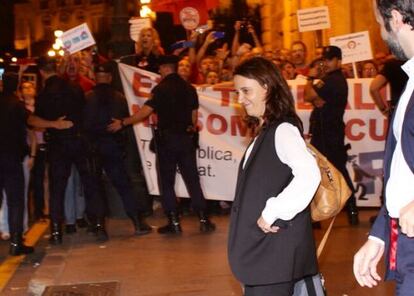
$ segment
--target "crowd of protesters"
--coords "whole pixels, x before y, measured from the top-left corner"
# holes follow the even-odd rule
[[[161,59],[168,52],[178,57],[177,74],[188,83],[200,86],[208,86],[220,83],[232,83],[234,69],[242,62],[253,57],[262,56],[272,61],[280,71],[285,80],[306,79],[311,69],[316,79],[324,77],[326,68],[322,47],[314,50],[315,54],[312,58],[307,47],[302,41],[294,41],[289,48],[281,48],[267,51],[262,45],[252,25],[247,22],[237,21],[234,26],[235,33],[231,44],[222,41],[224,33],[212,30],[188,32],[188,40],[177,42],[171,49],[163,49],[158,32],[153,28],[143,28],[135,45],[135,54],[122,57],[114,57],[112,53],[103,54],[95,47],[51,61],[52,59],[43,60],[43,65],[38,65],[45,74],[42,79],[27,79],[29,70],[20,68],[18,75],[18,83],[15,90],[18,98],[26,105],[26,109],[42,117],[46,117],[44,111],[34,110],[35,102],[46,86],[45,81],[51,71],[59,77],[63,86],[79,90],[81,98],[97,88],[95,86],[103,83],[99,73],[111,72],[112,78],[103,82],[112,85],[113,89],[123,92],[116,63],[120,62],[158,73]],[[44,129],[32,127],[37,124],[27,125],[27,150],[22,160],[24,170],[25,206],[24,232],[27,230],[27,208],[32,209],[32,220],[43,220],[47,215],[47,203],[45,196],[48,191],[45,186],[45,173],[50,154],[46,157],[49,143],[54,141]],[[61,222],[66,223],[66,233],[74,233],[77,227],[87,227],[85,217],[89,218],[89,224],[93,220],[84,213],[93,212],[85,197],[85,191],[92,191],[84,182],[86,172],[82,169],[91,164],[75,160],[64,165],[64,189],[64,207],[54,219],[56,225],[52,225],[52,242],[61,243]],[[351,64],[342,64],[342,72],[346,78],[374,78],[371,91],[374,100],[381,112],[387,116],[392,110],[400,91],[396,85],[390,105],[383,100],[379,91],[387,82],[393,83],[393,76],[399,70],[392,66],[400,63],[393,58],[383,53],[377,53],[374,60],[357,63],[356,68]],[[145,209],[138,210],[139,206],[134,202],[134,213],[128,211],[128,206],[134,197],[129,183],[118,187],[128,188],[128,192],[121,193],[128,214],[133,222],[137,234],[150,233],[150,228],[145,222],[141,214]],[[10,239],[10,232],[8,226],[6,198],[4,197],[0,214],[0,230],[2,239]],[[101,217],[96,217],[91,231],[98,235],[98,239],[106,241],[107,235]],[[226,202],[211,202],[210,211],[229,212],[230,205]],[[240,43],[242,33],[250,37],[251,43]],[[67,136],[63,133],[55,138],[67,140]],[[105,167],[107,175],[112,168]],[[51,186],[53,196],[56,184]],[[32,206],[28,207],[27,196]],[[105,63],[105,69],[98,68]],[[56,157],[66,157],[62,153]],[[3,94],[3,84],[0,89]],[[74,159],[80,155],[73,155]],[[117,169],[124,171],[123,167]]]

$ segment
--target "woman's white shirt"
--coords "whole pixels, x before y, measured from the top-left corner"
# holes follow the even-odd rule
[[[286,122],[279,125],[275,132],[275,149],[280,161],[290,167],[292,171],[293,178],[289,184],[277,196],[271,197],[267,200],[266,205],[262,213],[262,217],[267,223],[272,224],[278,219],[287,220],[291,220],[308,206],[312,199],[319,185],[321,179],[320,172],[315,159],[307,149],[305,142],[301,136],[298,128],[291,124]],[[243,165],[244,167],[256,141],[256,138],[252,144],[248,147]]]

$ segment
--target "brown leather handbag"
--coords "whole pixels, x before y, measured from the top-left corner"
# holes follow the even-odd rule
[[[307,147],[309,151],[316,159],[321,175],[321,182],[311,203],[311,216],[313,221],[322,221],[334,217],[340,212],[351,195],[352,191],[347,184],[343,176],[326,157],[313,146],[307,143]]]

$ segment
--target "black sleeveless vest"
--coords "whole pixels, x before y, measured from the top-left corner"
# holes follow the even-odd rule
[[[268,198],[277,196],[289,183],[293,177],[291,169],[280,161],[275,149],[275,130],[281,122],[269,126],[260,133],[256,141],[244,168],[242,159],[239,170],[235,198],[232,209],[228,242],[228,255],[231,268],[237,279],[244,284],[251,285],[261,285],[285,282],[299,279],[307,275],[316,274],[318,270],[315,247],[312,231],[309,208],[298,214],[291,221],[285,221],[288,227],[273,234],[265,234],[257,225],[257,221],[260,217]]]

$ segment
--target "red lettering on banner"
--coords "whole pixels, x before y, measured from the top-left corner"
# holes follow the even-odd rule
[[[153,112],[150,116],[143,121],[143,124],[145,127],[149,127],[151,122],[154,125],[156,125],[158,121],[157,115],[154,113]],[[133,104],[131,109],[133,114],[138,113],[141,109],[142,108],[138,105],[137,104]]]
[[[221,94],[221,106],[229,106],[230,104],[230,93],[233,92],[234,92],[234,88],[222,87],[213,87],[213,91],[219,91]]]
[[[383,120],[383,128],[381,136],[376,134],[377,126],[377,122],[379,122],[375,119],[370,119],[369,122],[369,134],[372,139],[376,141],[384,141],[386,138],[388,127],[388,120],[386,119]]]
[[[228,125],[226,120],[223,116],[216,114],[210,114],[207,118],[207,122],[206,126],[208,131],[213,134],[216,135],[220,135],[226,132]],[[219,122],[220,126],[219,128],[215,128],[214,126],[214,122]]]
[[[369,110],[373,110],[375,109],[375,105],[372,101],[369,103],[364,103],[363,101],[362,88],[362,84],[360,83],[355,83],[354,86],[354,109],[357,110],[362,110],[360,109]]]
[[[346,137],[350,140],[355,141],[359,141],[363,139],[366,133],[360,132],[356,134],[353,134],[353,126],[355,125],[362,126],[362,127],[366,125],[364,121],[360,119],[350,119],[346,124],[345,131]]]
[[[296,106],[298,110],[312,110],[313,108],[312,104],[305,102],[304,96],[304,92],[305,86],[303,85],[298,85],[297,87],[296,100],[297,104]]]
[[[199,131],[202,131],[203,127],[204,127],[202,121],[199,119],[203,118],[203,114],[200,112],[198,112],[197,121],[197,126]]]
[[[248,129],[241,116],[237,115],[235,116],[231,116],[230,125],[231,123],[231,135],[233,136],[237,136],[237,131],[239,131],[239,135],[243,137],[245,137],[247,133]]]
[[[147,98],[151,97],[151,93],[147,92],[142,90],[142,88],[151,88],[152,84],[152,83],[143,81],[143,78],[150,79],[148,78],[150,77],[146,76],[139,74],[141,73],[135,72],[133,76],[133,80],[132,85],[133,91],[135,96]]]

